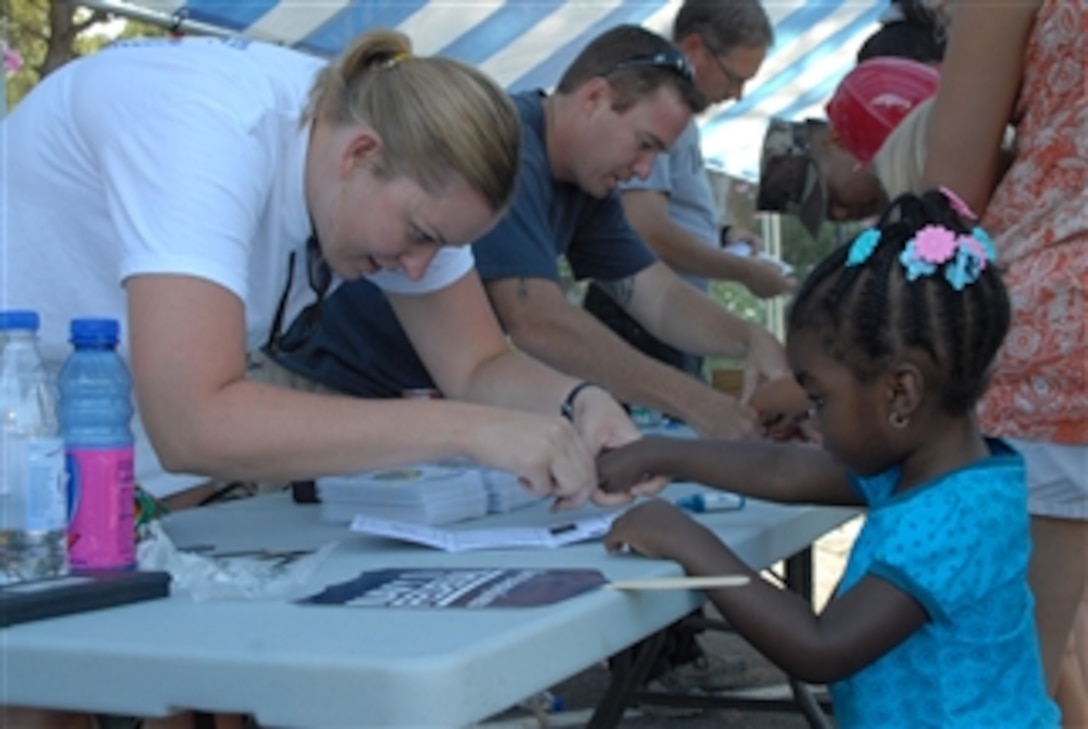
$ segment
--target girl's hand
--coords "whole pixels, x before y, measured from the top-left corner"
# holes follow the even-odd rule
[[[625,446],[599,454],[597,461],[599,487],[602,491],[612,494],[630,494],[636,486],[656,481],[661,482],[661,487],[668,482],[669,476],[658,469],[662,447],[669,439],[656,436],[646,436]],[[637,492],[641,495],[651,495],[640,488]]]
[[[643,436],[616,400],[602,388],[594,386],[584,389],[575,401],[573,423],[586,444],[591,456],[598,457],[607,452],[613,452],[639,440]],[[598,488],[590,497],[593,503],[602,506],[613,506],[628,503],[633,499],[633,493],[628,489],[614,491]],[[667,479],[645,480],[639,485],[640,493],[657,493],[667,484]]]
[[[696,553],[708,539],[715,544],[719,542],[711,532],[667,501],[656,499],[632,508],[614,521],[604,540],[606,549],[614,553],[630,550],[647,557],[669,559],[685,564],[685,555]]]

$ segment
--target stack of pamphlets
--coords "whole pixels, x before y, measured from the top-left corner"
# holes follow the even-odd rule
[[[503,513],[539,502],[542,498],[531,493],[520,484],[514,473],[483,467],[468,459],[449,459],[438,462],[319,478],[316,487],[323,519],[334,523],[348,523],[357,515],[421,524],[444,524],[482,516],[488,513]]]
[[[539,502],[544,498],[533,494],[521,485],[515,475],[509,472],[496,469],[483,469],[482,473],[488,496],[488,511],[492,513],[504,513]]]
[[[554,521],[546,525],[534,525],[474,528],[442,528],[383,519],[360,515],[351,522],[351,531],[420,544],[451,552],[494,549],[551,549],[583,541],[601,538],[607,533],[613,521],[626,510],[620,508],[606,511],[591,509],[574,519],[568,518]]]
[[[316,482],[323,520],[346,524],[359,515],[424,525],[445,524],[483,516],[488,512],[488,494],[482,470],[456,463],[443,462],[361,472],[353,474],[318,478]]]

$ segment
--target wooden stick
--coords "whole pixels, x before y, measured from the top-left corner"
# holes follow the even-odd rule
[[[679,577],[647,578],[623,580],[617,580],[604,584],[605,588],[617,590],[663,590],[686,589],[707,589],[742,586],[749,583],[749,577],[745,575],[716,575],[718,576],[690,577]]]

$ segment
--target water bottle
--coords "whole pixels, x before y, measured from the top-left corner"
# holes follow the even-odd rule
[[[55,383],[44,365],[37,344],[39,317],[36,311],[0,311],[0,415],[4,419],[0,428],[0,585],[66,575],[68,571],[66,526],[68,519],[64,450],[58,427]]]
[[[61,432],[64,438],[71,481],[72,519],[69,529],[68,555],[72,568],[83,570],[131,568],[135,561],[133,454],[131,376],[117,351],[119,325],[116,319],[83,318],[71,320],[70,331],[73,350],[59,374]]]

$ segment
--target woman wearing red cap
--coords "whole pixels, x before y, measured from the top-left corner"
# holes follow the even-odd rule
[[[843,78],[827,106],[828,122],[813,120],[794,122],[771,119],[762,148],[758,210],[796,213],[809,232],[815,237],[824,218],[838,222],[857,220],[876,215],[894,195],[881,175],[878,151],[901,122],[936,93],[940,74],[930,65],[904,58],[880,57],[862,62]]]
[[[1088,668],[1088,425],[1088,103],[1088,51],[1082,40],[1088,30],[1087,0],[1020,0],[1002,3],[957,2],[941,86],[935,102],[923,185],[942,184],[956,191],[994,237],[1014,306],[1014,322],[980,415],[987,432],[1013,438],[1027,461],[1035,544],[1032,578],[1046,675],[1064,707],[1066,726],[1085,726],[1088,715],[1075,716],[1070,689],[1085,690],[1085,675],[1075,678],[1077,668]],[[1017,128],[1016,155],[1004,177],[999,151],[1006,122]],[[1063,671],[1058,671],[1079,604],[1075,652],[1067,653]]]
[[[843,78],[827,105],[827,113],[833,132],[846,149],[863,165],[871,162],[887,138],[906,116],[936,93],[940,79],[938,71],[930,65],[904,58],[880,57],[862,62]]]

